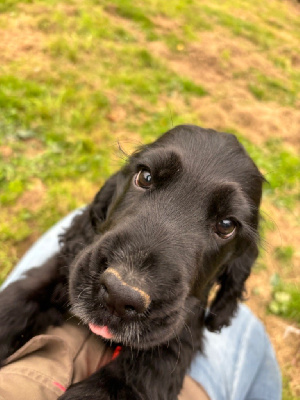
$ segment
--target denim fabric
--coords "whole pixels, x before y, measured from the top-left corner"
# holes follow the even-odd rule
[[[200,383],[205,389],[212,400],[281,400],[281,375],[272,346],[262,324],[251,312],[245,305],[240,305],[237,313],[230,326],[222,329],[221,333],[214,333],[205,331],[205,355],[198,355],[194,360],[189,372],[190,376]]]
[[[189,375],[203,386],[211,400],[281,400],[281,375],[272,346],[262,324],[245,305],[240,305],[237,313],[230,327],[223,328],[221,333],[212,333],[205,330],[205,355],[197,354],[189,370]],[[29,250],[21,260],[2,286],[1,290],[10,283],[24,276],[24,272],[34,266],[40,265],[59,249],[58,235],[62,233],[70,224],[74,216],[82,210],[76,210],[60,221],[42,236]]]
[[[15,267],[1,287],[2,290],[9,284],[14,281],[20,279],[24,277],[24,273],[31,268],[42,264],[56,252],[59,250],[59,235],[61,234],[70,226],[71,222],[75,215],[79,214],[83,209],[77,209],[65,217],[57,223],[44,234],[27,252]]]

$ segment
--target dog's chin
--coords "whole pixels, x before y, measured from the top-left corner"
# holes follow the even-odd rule
[[[73,314],[80,318],[89,328],[93,333],[101,337],[105,340],[133,348],[138,349],[147,349],[167,342],[178,335],[184,324],[184,319],[180,316],[168,324],[165,323],[164,318],[159,321],[152,322],[146,318],[144,321],[137,321],[123,320],[120,318],[115,316],[105,315],[94,317],[83,311],[81,307],[74,305],[72,309]]]

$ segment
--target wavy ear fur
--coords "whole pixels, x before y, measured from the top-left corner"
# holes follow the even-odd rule
[[[80,251],[87,245],[93,242],[96,232],[95,227],[105,220],[107,211],[116,190],[117,178],[118,173],[107,180],[95,197],[92,203],[88,207],[84,209],[82,213],[74,218],[70,227],[60,238],[60,243],[62,246],[62,250],[61,254],[64,256],[66,264],[69,264]]]
[[[104,221],[107,215],[107,211],[116,191],[118,177],[119,177],[120,173],[118,172],[111,177],[106,181],[104,185],[96,195],[89,209],[90,220],[93,227],[96,228],[96,226]]]
[[[220,331],[222,327],[230,325],[230,321],[237,309],[239,300],[243,300],[245,291],[245,282],[250,274],[252,266],[258,255],[258,250],[257,246],[254,242],[244,251],[242,255],[226,266],[217,281],[220,285],[215,297],[212,302],[210,307],[210,311],[206,318],[205,324],[209,331]]]

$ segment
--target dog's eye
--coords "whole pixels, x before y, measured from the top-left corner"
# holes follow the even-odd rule
[[[151,187],[152,183],[152,179],[150,171],[149,171],[145,169],[141,169],[136,176],[135,180],[135,184],[140,187],[144,189],[148,189]]]
[[[219,220],[216,225],[216,232],[221,238],[226,239],[232,236],[234,233],[236,229],[236,223],[234,220],[227,218],[225,219]]]

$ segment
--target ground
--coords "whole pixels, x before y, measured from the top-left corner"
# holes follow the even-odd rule
[[[262,207],[261,254],[248,283],[248,304],[264,323],[275,348],[284,378],[284,400],[300,399],[300,300],[299,253],[300,221],[299,215],[300,73],[299,41],[300,37],[300,7],[297,2],[278,0],[260,3],[243,0],[216,1],[176,0],[171,3],[160,0],[147,0],[133,3],[128,0],[68,0],[3,0],[0,5],[0,220],[0,276],[2,281],[15,263],[41,233],[69,211],[90,201],[105,179],[124,162],[125,155],[141,144],[152,140],[171,127],[180,123],[192,123],[236,134],[267,178]]]

